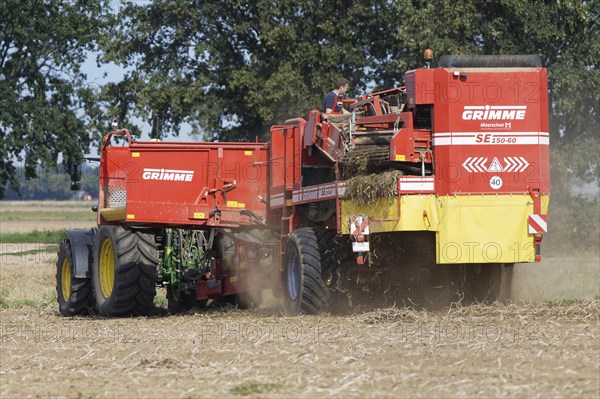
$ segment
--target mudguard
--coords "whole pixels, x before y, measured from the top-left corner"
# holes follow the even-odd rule
[[[65,232],[69,240],[71,250],[73,266],[73,276],[76,278],[92,278],[92,272],[93,252],[96,229],[92,229],[88,230],[68,230]]]

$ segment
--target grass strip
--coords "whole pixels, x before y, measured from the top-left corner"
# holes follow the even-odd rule
[[[65,230],[45,231],[40,231],[37,230],[29,232],[7,233],[0,233],[0,243],[37,243],[58,244],[66,237]]]
[[[11,211],[0,211],[0,221],[32,221],[45,220],[43,221],[54,220],[60,221],[69,220],[85,220],[96,221],[97,214],[89,210],[63,211],[55,211],[51,210],[47,211],[38,211],[40,210],[27,211],[23,210],[15,211],[9,210]]]

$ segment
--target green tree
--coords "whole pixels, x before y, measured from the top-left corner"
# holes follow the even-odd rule
[[[182,122],[190,123],[208,139],[251,140],[257,133],[266,136],[270,126],[301,115],[311,108],[320,107],[323,96],[331,87],[338,76],[346,76],[355,88],[363,88],[372,79],[367,70],[374,67],[369,58],[370,36],[383,35],[394,3],[379,0],[368,4],[346,0],[329,2],[310,0],[272,1],[266,0],[251,1],[215,0],[188,2],[173,0],[147,4],[129,3],[121,10],[120,19],[123,24],[114,26],[106,35],[103,61],[111,61],[130,68],[123,82],[106,86],[104,93],[105,106],[122,121],[136,115],[151,125],[151,137],[158,137],[178,129]]]
[[[485,18],[493,21],[484,32],[486,39],[482,43],[483,51],[502,53],[528,53],[539,54],[549,73],[550,118],[552,146],[557,150],[553,159],[553,177],[555,188],[569,183],[571,176],[577,176],[588,181],[600,178],[600,1],[538,1],[532,2],[516,1],[493,2],[489,0]],[[562,161],[559,157],[566,158],[567,174],[557,168]],[[555,192],[564,193],[570,192],[566,188]]]
[[[598,108],[600,101],[600,39],[598,30],[599,0],[578,2],[502,0],[456,2],[449,0],[375,0],[364,2],[349,0],[324,1],[314,0],[259,1],[217,0],[132,2],[110,8],[106,2],[15,1],[3,0],[0,17],[3,34],[1,51],[0,114],[1,144],[0,187],[15,183],[13,161],[24,161],[27,175],[34,175],[37,162],[53,164],[62,151],[66,167],[70,170],[91,143],[86,128],[93,125],[101,132],[107,127],[97,121],[117,118],[139,135],[139,128],[132,123],[137,117],[151,125],[151,138],[177,132],[182,123],[188,123],[207,140],[252,140],[257,133],[264,138],[270,126],[304,114],[308,109],[320,107],[321,99],[337,76],[349,77],[354,93],[400,85],[405,71],[422,65],[421,50],[430,46],[438,54],[539,54],[549,70],[553,146],[575,154],[565,160],[564,183],[572,174],[591,179],[599,175]],[[128,69],[122,82],[105,84],[97,99],[93,89],[86,87],[79,65],[98,41],[103,52],[99,62],[113,62]],[[118,18],[110,19],[111,11],[118,11]],[[588,149],[583,157],[579,147]]]
[[[0,7],[0,121],[0,199],[8,186],[18,191],[19,184],[16,174],[16,166],[23,163],[25,178],[35,178],[39,166],[55,166],[61,153],[66,170],[73,170],[89,147],[90,139],[88,127],[92,121],[90,116],[98,113],[93,101],[94,89],[85,84],[85,76],[80,69],[89,51],[94,50],[94,44],[108,8],[107,1],[96,0],[80,1],[43,0],[0,0]]]
[[[406,70],[422,66],[422,50],[430,46],[438,54],[539,54],[549,70],[552,137],[555,145],[582,143],[589,148],[598,148],[598,107],[600,103],[600,73],[599,0],[575,2],[512,0],[493,0],[457,2],[450,0],[377,0],[362,2],[349,0],[325,1],[316,0],[194,1],[168,0],[149,3],[129,3],[121,9],[120,21],[107,32],[104,42],[104,59],[131,68],[122,82],[105,87],[103,100],[111,114],[123,120],[136,116],[151,124],[151,137],[158,137],[179,129],[181,122],[190,123],[208,139],[232,140],[253,139],[256,134],[265,135],[271,125],[281,123],[287,118],[301,116],[310,108],[318,108],[323,95],[338,75],[349,78],[355,93],[372,88],[387,88],[401,84]],[[598,175],[598,150],[571,162],[569,166],[578,175]]]

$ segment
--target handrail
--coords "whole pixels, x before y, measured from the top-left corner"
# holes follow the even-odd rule
[[[128,143],[130,147],[133,141],[130,133],[128,129],[118,129],[111,132],[103,137],[103,142],[102,151],[107,147],[110,145],[111,138],[114,136],[126,136]]]

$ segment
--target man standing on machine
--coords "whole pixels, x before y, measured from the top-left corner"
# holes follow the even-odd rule
[[[347,79],[343,78],[339,78],[336,82],[334,89],[328,93],[325,97],[323,101],[323,108],[322,112],[329,113],[337,114],[342,113],[350,113],[342,107],[343,94],[348,90],[349,83]]]

